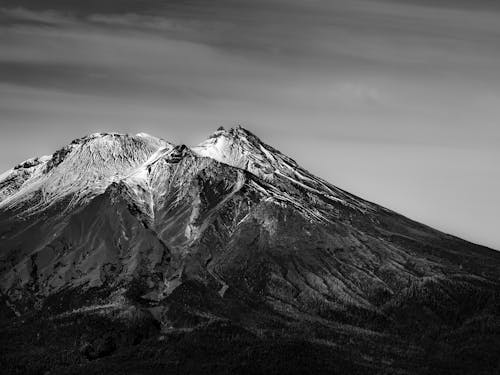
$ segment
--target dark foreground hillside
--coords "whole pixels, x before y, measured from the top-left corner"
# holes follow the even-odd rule
[[[492,293],[488,296],[447,295],[452,299],[461,297],[464,301],[459,307],[437,303],[433,305],[413,294],[410,300],[401,299],[398,306],[387,306],[385,321],[365,321],[365,317],[358,316],[357,325],[337,324],[305,317],[301,322],[280,322],[273,328],[244,327],[228,320],[209,319],[191,328],[165,328],[142,308],[130,308],[126,314],[108,308],[99,312],[50,315],[46,314],[34,314],[20,318],[3,316],[0,331],[0,366],[2,374],[426,374],[500,374],[500,299]]]

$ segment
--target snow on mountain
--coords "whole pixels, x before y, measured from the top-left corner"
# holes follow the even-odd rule
[[[97,133],[76,140],[56,152],[52,156],[32,159],[19,165],[12,170],[5,173],[0,177],[0,208],[4,209],[24,205],[28,206],[28,212],[35,212],[59,200],[71,198],[71,207],[79,202],[104,192],[111,183],[119,181],[129,174],[160,150],[173,147],[168,142],[145,134],[139,134],[135,136],[124,135],[113,133]]]
[[[152,189],[150,172],[159,169],[155,167],[162,159],[175,157],[182,158],[173,144],[144,133],[133,136],[113,133],[97,133],[74,141],[52,155],[28,160],[0,176],[0,209],[26,206],[25,214],[38,211],[47,206],[63,199],[72,199],[68,207],[73,207],[83,200],[87,200],[103,192],[114,182],[122,181],[134,191],[138,190],[135,198],[140,206],[148,206],[152,209],[152,197],[146,197],[144,192]],[[254,135],[241,127],[228,130],[221,128],[205,141],[198,145],[189,149],[184,146],[178,146],[191,151],[192,155],[213,160],[248,172],[257,178],[248,183],[262,193],[278,202],[294,205],[312,218],[325,220],[327,216],[318,209],[309,207],[307,194],[316,196],[363,211],[374,209],[372,205],[331,185],[303,169],[292,159],[264,143]],[[282,186],[292,186],[297,191],[302,191],[302,197],[289,195],[289,189]]]
[[[246,170],[265,180],[272,180],[274,173],[279,162],[263,145],[257,138],[242,128],[238,127],[227,131],[221,128],[206,140],[197,146],[192,148],[195,153],[204,157],[208,157],[231,166]]]
[[[268,145],[264,143],[257,137],[247,130],[240,126],[227,130],[219,128],[211,137],[192,149],[198,155],[211,158],[225,164],[245,170],[271,184],[287,182],[300,189],[306,190],[314,194],[323,196],[330,200],[364,211],[374,209],[374,206],[369,204],[365,201],[347,193],[310,173],[298,165],[294,160]]]
[[[43,157],[32,158],[25,161],[16,166],[12,169],[7,171],[0,175],[0,205],[3,200],[17,192],[25,182],[43,173],[47,163],[51,160],[51,156],[41,156]]]
[[[263,142],[241,126],[227,130],[221,128],[196,147],[176,146],[166,141],[147,134],[127,135],[112,133],[97,133],[75,140],[52,155],[30,159],[0,175],[0,210],[16,209],[17,213],[29,214],[40,211],[53,204],[68,199],[67,209],[86,202],[104,192],[114,183],[121,183],[130,191],[129,197],[138,207],[142,207],[152,219],[154,215],[154,208],[171,187],[169,179],[178,173],[179,165],[183,165],[184,176],[179,180],[188,181],[202,168],[211,163],[220,163],[246,172],[245,185],[269,201],[294,207],[312,220],[330,220],[335,217],[337,205],[344,206],[362,213],[384,209],[354,196],[315,176],[299,166],[295,161]],[[179,191],[187,190],[182,186],[176,186]],[[185,159],[190,162],[179,163]]]

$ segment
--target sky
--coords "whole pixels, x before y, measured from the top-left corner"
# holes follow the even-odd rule
[[[130,133],[146,132],[178,144],[197,145],[222,125],[227,128],[241,124],[269,144],[295,159],[305,168],[337,186],[445,232],[500,250],[500,2],[485,0],[194,0],[190,1],[130,0],[0,0],[0,170],[4,171],[30,157],[49,154],[76,138],[99,131]]]

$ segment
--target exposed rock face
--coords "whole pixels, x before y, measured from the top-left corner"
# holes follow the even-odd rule
[[[144,304],[164,327],[192,327],[214,319],[229,319],[248,327],[269,329],[275,324],[287,325],[293,322],[318,321],[322,324],[347,323],[366,328],[381,325],[386,327],[395,321],[409,331],[406,310],[415,315],[413,320],[419,324],[444,320],[451,309],[463,309],[461,300],[490,301],[498,290],[500,279],[500,253],[439,232],[346,192],[310,174],[291,159],[264,143],[244,128],[227,130],[221,129],[197,147],[176,146],[148,135],[97,134],[77,140],[51,156],[29,160],[0,176],[0,285],[3,303],[18,314],[45,308],[56,295],[96,291],[98,298],[72,298],[72,304],[58,304],[59,313],[107,308],[126,309],[129,305]]]

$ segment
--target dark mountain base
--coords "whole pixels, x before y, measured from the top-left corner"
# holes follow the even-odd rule
[[[206,300],[211,311],[215,302],[202,290],[188,289],[189,303],[191,313],[180,309],[182,297],[174,314],[184,317],[181,328],[167,328],[151,315],[146,306],[139,301],[133,306],[96,310],[91,312],[55,313],[59,309],[68,311],[68,295],[62,295],[47,302],[40,312],[21,317],[3,317],[0,332],[0,366],[2,374],[424,374],[428,375],[449,374],[500,374],[500,298],[495,294],[470,293],[462,289],[449,288],[446,292],[450,301],[461,301],[457,307],[449,303],[432,305],[432,300],[445,297],[425,286],[398,300],[398,304],[387,305],[383,314],[386,319],[375,322],[359,315],[356,325],[319,320],[304,316],[299,320],[278,316],[266,316],[270,312],[263,310],[259,312],[265,319],[276,322],[276,328],[259,328],[250,322],[236,322],[220,317],[200,318],[205,307],[201,302]],[[94,293],[94,297],[99,298],[106,293]],[[79,296],[86,302],[90,296]],[[201,298],[196,301],[191,300],[197,295]],[[348,319],[354,319],[351,311]]]

